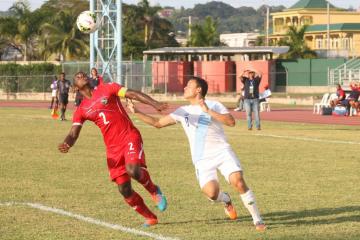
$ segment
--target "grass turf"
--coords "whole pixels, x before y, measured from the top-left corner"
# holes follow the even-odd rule
[[[145,231],[181,239],[360,239],[360,188],[358,184],[360,164],[360,144],[358,136],[359,127],[268,122],[263,122],[261,132],[247,130],[244,121],[238,121],[237,126],[233,128],[225,128],[229,140],[240,159],[247,182],[254,192],[260,209],[270,230],[262,234],[255,232],[248,213],[242,205],[237,193],[220,177],[223,190],[229,192],[237,209],[239,217],[237,221],[231,221],[226,218],[221,205],[211,203],[201,194],[190,158],[190,154],[187,140],[180,124],[159,130],[147,126],[136,120],[135,121],[143,136],[148,167],[154,182],[160,185],[168,199],[169,205],[167,212],[160,213],[155,209],[148,193],[134,181],[134,187],[159,217],[160,224]],[[0,108],[0,157],[0,202],[34,202],[120,225],[143,230],[140,226],[143,221],[121,198],[114,184],[108,181],[105,151],[100,132],[94,124],[87,122],[76,145],[68,154],[62,154],[57,151],[57,144],[62,141],[71,126],[71,121],[63,122],[51,120],[49,110],[35,109]],[[0,239],[149,239],[105,228],[70,218],[21,206],[0,207]]]

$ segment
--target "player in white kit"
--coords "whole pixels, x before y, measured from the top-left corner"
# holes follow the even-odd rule
[[[264,231],[266,227],[257,208],[254,195],[247,186],[243,177],[242,169],[239,161],[226,139],[222,125],[235,126],[235,121],[233,117],[226,108],[219,102],[216,101],[204,100],[207,93],[208,86],[206,81],[197,77],[192,77],[184,89],[184,98],[189,101],[189,105],[180,107],[170,114],[164,117],[160,118],[153,117],[143,113],[130,102],[128,104],[129,109],[139,118],[146,123],[155,127],[160,128],[172,125],[180,122],[189,140],[193,164],[194,164],[198,181],[201,188],[204,193],[211,201],[224,203],[225,209],[225,213],[232,219],[236,219],[237,215],[229,194],[221,191],[219,185],[217,174],[218,169],[225,178],[240,194],[241,199],[251,215],[257,231]]]

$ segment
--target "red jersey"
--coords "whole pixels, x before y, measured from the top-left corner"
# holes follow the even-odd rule
[[[100,129],[103,135],[103,137],[107,150],[107,154],[121,151],[128,143],[126,140],[128,139],[130,135],[141,135],[137,129],[133,124],[128,115],[123,107],[119,98],[118,93],[122,86],[116,83],[110,83],[108,84],[101,84],[92,91],[92,97],[89,99],[85,97],[73,115],[73,125],[82,125],[87,120],[94,122]]]

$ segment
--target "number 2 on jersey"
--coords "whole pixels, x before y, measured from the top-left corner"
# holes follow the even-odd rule
[[[99,115],[103,120],[103,121],[105,125],[106,125],[110,122],[106,120],[106,117],[104,113],[102,112],[100,112]]]

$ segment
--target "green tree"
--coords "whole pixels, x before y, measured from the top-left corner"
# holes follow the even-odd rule
[[[314,58],[318,55],[313,51],[306,45],[305,38],[304,38],[307,26],[306,25],[301,27],[291,26],[289,27],[285,38],[280,40],[278,44],[278,45],[283,46],[289,46],[289,50],[287,53],[280,56],[282,58],[288,59],[305,58]]]
[[[35,48],[36,42],[36,38],[41,21],[41,16],[37,14],[32,14],[28,1],[22,0],[14,3],[9,10],[11,16],[5,17],[0,19],[0,30],[2,34],[9,42],[9,44],[16,48],[21,52],[24,57],[24,61],[28,60],[28,56],[31,55]]]
[[[58,12],[54,17],[50,23],[44,23],[41,27],[43,47],[43,56],[49,56],[49,54],[54,53],[58,54],[59,58],[64,61],[74,59],[84,58],[89,56],[89,39],[88,35],[81,34],[78,30],[75,23],[78,14],[76,9],[65,9]]]
[[[217,25],[218,27],[217,21],[212,20],[212,17],[208,16],[203,24],[204,25],[196,24],[190,27],[192,32],[190,39],[188,43],[189,46],[199,47],[212,46],[218,46],[222,45],[219,39],[219,34],[217,31]]]
[[[154,32],[154,26],[155,22],[159,19],[157,15],[157,12],[162,8],[158,6],[154,7],[151,7],[148,1],[149,0],[142,0],[138,5],[142,14],[142,19],[144,23],[144,42],[147,47],[149,45],[149,41],[151,38]]]

